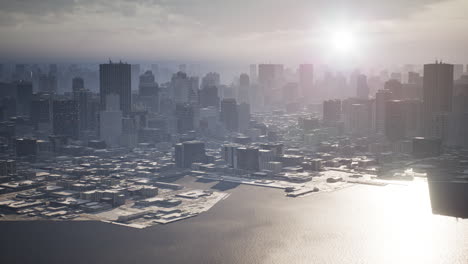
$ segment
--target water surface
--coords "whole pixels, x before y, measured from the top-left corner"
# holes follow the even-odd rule
[[[329,193],[322,193],[302,198],[288,198],[279,190],[241,185],[220,185],[215,182],[207,183],[195,182],[192,177],[178,181],[186,185],[203,188],[217,187],[231,193],[229,197],[216,205],[210,210],[194,218],[166,225],[159,225],[141,230],[96,222],[0,222],[1,243],[0,248],[0,263],[223,263],[410,263],[441,264],[468,263],[468,221],[432,215],[429,201],[427,183],[417,181],[409,186],[393,185],[384,187],[368,186],[355,186]]]

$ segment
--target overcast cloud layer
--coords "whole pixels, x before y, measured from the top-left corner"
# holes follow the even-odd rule
[[[289,63],[343,60],[355,63],[375,62],[391,63],[422,62],[439,58],[455,62],[467,61],[468,33],[468,0],[394,0],[388,1],[366,0],[290,0],[286,1],[272,0],[125,0],[0,0],[0,58],[37,58],[95,60],[111,57],[125,58],[129,60],[228,60],[247,62],[275,61]],[[329,35],[338,30],[349,30],[354,32],[360,48],[351,54],[335,54],[330,51]]]

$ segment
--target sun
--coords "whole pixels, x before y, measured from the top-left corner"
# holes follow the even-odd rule
[[[336,51],[342,53],[349,53],[355,51],[356,47],[356,39],[355,35],[352,31],[346,30],[339,30],[334,32],[333,31],[331,38],[331,44]]]

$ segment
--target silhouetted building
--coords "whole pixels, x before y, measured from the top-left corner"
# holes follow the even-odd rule
[[[107,64],[100,64],[100,86],[101,106],[101,110],[106,110],[106,97],[111,94],[119,95],[120,105],[120,109],[126,116],[131,110],[131,68],[130,64],[119,62],[121,63],[114,63],[110,62]]]
[[[454,66],[454,77],[453,75],[454,80],[459,80],[463,74],[464,72],[464,65],[462,64],[456,64],[452,65]]]
[[[138,64],[133,64],[129,67],[131,67],[131,90],[137,90],[138,88],[138,84],[140,73],[140,65]]]
[[[35,139],[21,138],[20,139],[16,139],[15,143],[16,149],[16,156],[20,157],[31,156],[36,156],[37,152],[37,140]]]
[[[190,99],[191,91],[191,82],[189,78],[186,73],[179,71],[179,72],[173,75],[171,81],[171,96],[175,103],[188,103]]]
[[[405,120],[405,133],[406,137],[410,138],[419,136],[423,133],[421,132],[422,126],[422,100],[403,100],[402,104]]]
[[[301,64],[299,67],[299,85],[300,93],[302,97],[306,97],[310,102],[310,99],[316,99],[314,98],[313,98],[316,94],[313,93],[314,80],[313,69],[313,65],[311,64]]]
[[[323,102],[323,121],[327,123],[332,122],[336,122],[340,121],[341,115],[341,100],[335,99],[337,100],[328,100]]]
[[[16,64],[15,66],[15,70],[13,74],[13,80],[26,80],[28,79],[27,74],[26,67],[28,66],[25,64]]]
[[[258,75],[257,66],[256,64],[250,64],[249,67],[249,74],[250,80],[252,84],[255,83],[257,83],[258,79]]]
[[[30,116],[30,110],[33,93],[33,87],[31,82],[21,81],[15,82],[17,94],[17,110],[18,114],[26,116]]]
[[[187,142],[180,143],[175,145],[175,163],[178,168],[190,168],[191,164],[196,162],[202,163],[206,163],[207,159],[205,151],[205,143],[198,141],[185,141]]]
[[[203,107],[207,107],[212,106],[218,109],[219,109],[219,101],[218,90],[217,86],[205,86],[204,88],[203,86],[199,93],[200,101],[200,106]]]
[[[362,99],[368,99],[369,97],[370,90],[367,82],[367,78],[365,75],[361,74],[357,76],[356,85],[356,92],[357,98]]]
[[[250,104],[250,79],[248,75],[244,73],[240,75],[239,82],[239,88],[238,95],[239,103],[245,103]]]
[[[76,103],[78,108],[79,122],[79,127],[80,131],[88,130],[93,128],[94,118],[95,112],[92,106],[92,93],[86,89],[82,88],[79,90],[74,90],[74,99]]]
[[[155,79],[155,82],[159,82],[160,80],[160,72],[159,65],[157,64],[152,64],[151,66],[151,70],[154,75]]]
[[[281,64],[260,64],[258,67],[258,83],[262,92],[263,98],[264,98],[263,103],[267,105],[272,102],[275,98],[273,98],[274,94],[272,92],[282,87],[284,80],[283,81],[284,75],[284,66]]]
[[[399,100],[391,100],[386,102],[385,119],[385,134],[388,140],[393,141],[401,140],[405,138],[405,125],[406,125],[405,121],[404,110],[404,105],[403,107],[404,102]]]
[[[300,117],[298,120],[298,124],[300,128],[306,131],[311,131],[315,129],[319,128],[319,123],[320,125],[319,119],[315,118],[306,118]]]
[[[74,139],[78,139],[79,135],[79,125],[78,104],[73,100],[53,100],[53,107],[52,111],[53,115],[53,131],[54,135],[66,136]]]
[[[139,91],[139,99],[146,109],[152,112],[159,112],[159,89],[158,85],[155,81],[155,77],[151,71],[147,71],[142,75],[140,76]]]
[[[142,96],[153,96],[157,95],[158,86],[156,82],[155,81],[155,77],[151,71],[146,71],[145,73],[140,76],[139,83],[139,95]]]
[[[424,127],[425,135],[431,137],[436,137],[441,135],[436,135],[439,130],[443,117],[447,113],[452,111],[452,101],[454,80],[453,79],[453,65],[437,62],[434,64],[428,64],[424,65],[423,97],[424,98],[423,103]]]
[[[249,127],[251,114],[250,113],[250,105],[246,103],[242,103],[237,106],[238,120],[238,130],[241,132],[245,132]]]
[[[84,86],[84,82],[83,78],[79,77],[76,77],[72,79],[72,91],[75,92],[79,91],[80,90],[85,88]]]
[[[36,126],[37,129],[39,125],[40,124],[50,124],[51,122],[51,117],[52,111],[51,100],[47,98],[34,98],[31,103],[31,110],[30,117],[32,124]]]
[[[433,214],[448,216],[465,219],[468,219],[468,181],[464,178],[458,178],[443,176],[438,176],[428,175],[428,184],[431,203],[432,211]]]
[[[441,147],[442,143],[440,139],[434,138],[415,137],[414,139],[413,137],[413,156],[417,158],[422,158],[439,156],[441,153]]]
[[[179,103],[177,104],[176,105],[176,111],[175,115],[177,124],[177,133],[183,134],[188,132],[194,130],[195,114],[194,108],[192,105],[188,104]]]
[[[403,86],[400,81],[392,79],[386,82],[385,81],[384,89],[390,91],[392,100],[400,100],[404,98],[403,90]]]
[[[41,92],[53,93],[57,93],[58,89],[58,83],[57,76],[49,73],[50,74],[40,74],[38,78],[38,90]]]
[[[221,84],[220,81],[220,77],[219,73],[213,72],[209,72],[211,73],[208,73],[202,78],[201,89],[208,87],[213,87],[213,86],[217,87]]]
[[[255,148],[245,148],[241,147],[236,149],[236,157],[235,161],[234,168],[252,171],[258,171],[259,169],[259,149]]]
[[[409,72],[408,75],[408,83],[411,84],[418,84],[422,83],[422,78],[420,74],[415,72]]]
[[[123,117],[122,112],[120,109],[120,97],[116,94],[110,94],[106,96],[106,109],[100,112],[99,117],[100,124],[99,125],[99,135],[101,140],[105,141],[107,145],[114,146],[119,144],[122,133],[123,128],[122,119]]]
[[[342,106],[344,118],[345,132],[357,137],[367,136],[371,133],[372,129],[372,105],[373,101],[369,100],[360,100],[351,98],[351,99],[344,100]]]
[[[6,97],[0,98],[0,105],[2,106],[3,110],[3,114],[5,119],[6,119],[17,116],[17,101],[15,97],[12,97],[8,96]]]
[[[238,113],[237,104],[235,99],[223,99],[221,103],[221,111],[220,118],[223,123],[224,124],[226,129],[230,131],[238,131],[238,126],[239,118]]]
[[[386,120],[386,110],[387,102],[391,100],[392,95],[390,91],[386,89],[385,90],[381,90],[377,91],[375,98],[375,132],[377,133],[384,134],[385,130],[386,130],[385,126]]]
[[[0,160],[0,176],[5,176],[9,175],[16,174],[16,161],[14,160]]]

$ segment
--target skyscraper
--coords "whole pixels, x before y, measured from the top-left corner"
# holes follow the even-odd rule
[[[26,116],[30,116],[30,110],[33,94],[33,87],[31,82],[23,81],[18,81],[15,83],[16,87],[16,92],[17,108],[18,114]]]
[[[251,64],[249,67],[250,75],[249,73],[250,79],[250,80],[252,83],[256,83],[257,81],[258,76],[257,69],[257,65],[255,64]]]
[[[372,116],[372,107],[374,100],[367,100],[352,98],[350,98],[342,101],[342,110],[345,132],[355,136],[368,136],[372,130],[372,124],[373,123]]]
[[[138,88],[138,82],[140,74],[140,65],[138,64],[132,64],[131,67],[131,90],[137,90]]]
[[[31,109],[30,118],[33,125],[38,129],[43,125],[40,124],[50,125],[51,121],[52,106],[51,99],[49,98],[34,98],[31,103]]]
[[[280,89],[283,85],[284,81],[284,68],[282,64],[260,64],[258,67],[258,82],[260,91],[257,95],[257,100],[263,101],[260,105],[269,107],[272,102],[276,101],[281,101],[281,96]]]
[[[385,130],[386,118],[386,114],[387,102],[391,100],[392,98],[392,94],[389,90],[386,89],[377,91],[375,98],[375,132],[377,133],[384,134]]]
[[[221,111],[220,118],[223,123],[224,124],[226,129],[230,131],[237,131],[238,129],[238,113],[237,104],[235,99],[223,99],[221,103]]]
[[[219,102],[220,100],[218,94],[218,88],[215,86],[205,86],[200,90],[199,94],[200,106],[203,107],[207,107],[212,106],[216,108],[217,109],[219,109]]]
[[[78,139],[79,131],[79,121],[78,108],[77,103],[73,100],[53,100],[53,131],[54,135],[66,136],[74,139]]]
[[[249,128],[250,118],[251,117],[250,112],[250,105],[246,103],[242,103],[237,106],[238,119],[238,127],[240,132],[244,132]]]
[[[177,103],[175,113],[177,129],[177,133],[183,134],[188,132],[194,130],[195,116],[195,111],[193,106],[187,103]]]
[[[147,71],[142,75],[140,76],[139,83],[139,97],[140,101],[144,106],[146,110],[150,110],[152,112],[159,112],[159,89],[158,85],[155,81],[155,77],[151,71]]]
[[[419,73],[415,72],[409,72],[408,75],[408,83],[411,84],[417,84],[421,82],[421,77]]]
[[[82,88],[74,92],[74,99],[76,103],[78,108],[79,122],[79,127],[80,131],[82,131],[87,130],[92,128],[93,117],[93,113],[91,105],[92,93],[87,89]]]
[[[454,66],[454,77],[453,75],[454,80],[458,80],[463,75],[464,71],[464,65],[462,64],[456,64],[452,65]]]
[[[337,100],[332,100],[324,101],[323,104],[323,121],[327,123],[332,122],[336,122],[340,120],[341,116],[341,100],[335,99]]]
[[[38,78],[38,89],[40,92],[55,93],[57,92],[57,78],[55,75],[49,74],[40,74]]]
[[[199,77],[195,76],[191,76],[189,79],[189,102],[192,104],[198,104],[199,100],[199,88],[200,86],[199,81]]]
[[[13,79],[16,80],[26,80],[26,65],[24,64],[16,64],[15,66],[15,70],[13,75]]]
[[[356,92],[357,98],[362,99],[368,99],[369,97],[369,88],[366,75],[361,74],[357,76],[356,85]]]
[[[310,97],[314,97],[317,95],[313,93],[313,80],[314,82],[313,75],[313,65],[311,64],[301,64],[299,68],[299,81],[300,93],[302,97],[309,97],[309,100],[312,99],[317,99],[315,98],[310,98]]]
[[[197,162],[206,163],[207,159],[205,151],[205,143],[198,141],[185,141],[187,142],[180,143],[175,145],[175,163],[178,168],[190,168],[192,163]]]
[[[151,70],[154,75],[156,83],[157,82],[161,81],[160,80],[160,76],[159,65],[157,64],[152,64],[151,66]]]
[[[434,122],[441,119],[441,117],[444,113],[451,112],[452,108],[452,101],[454,80],[453,75],[454,68],[453,65],[440,62],[435,62],[437,63],[424,65],[423,90],[423,104],[424,126],[425,136],[436,136],[434,131],[436,131],[435,126],[441,127],[437,124],[442,122]]]
[[[106,105],[106,109],[102,110],[99,115],[100,119],[99,128],[99,133],[100,139],[105,141],[107,145],[113,146],[119,144],[123,129],[122,116],[122,112],[120,109],[120,104],[121,100],[117,94],[110,94],[105,97]]]
[[[189,78],[186,73],[179,71],[179,72],[173,75],[171,81],[171,96],[175,103],[188,103],[190,98],[191,82]]]
[[[202,78],[201,89],[202,89],[206,87],[216,86],[217,88],[220,84],[220,77],[219,73],[213,72],[209,72]]]
[[[142,96],[153,96],[157,94],[158,86],[158,85],[155,81],[155,77],[152,71],[147,71],[139,77],[139,95]]]
[[[405,138],[405,117],[404,112],[403,101],[399,100],[391,100],[386,102],[385,119],[385,134],[388,140],[393,141],[401,140]]]
[[[392,96],[392,99],[395,100],[399,100],[404,99],[403,90],[403,86],[400,81],[393,79],[388,80],[390,81],[385,82],[384,87],[384,89],[390,91]]]
[[[422,101],[420,100],[408,99],[403,101],[404,114],[405,118],[405,133],[406,137],[410,138],[414,137],[421,136],[422,116],[421,114],[422,110]]]
[[[106,110],[106,97],[111,94],[119,95],[120,101],[120,109],[126,116],[131,110],[131,68],[130,64],[120,62],[116,63],[109,62],[108,64],[100,64],[100,86],[101,106],[101,110]]]
[[[72,91],[75,92],[80,91],[78,90],[84,89],[84,82],[83,78],[79,77],[76,77],[72,79]]]
[[[259,149],[257,148],[249,148],[241,147],[236,149],[236,158],[234,163],[234,167],[238,169],[248,170],[253,171],[258,171],[259,167]]]
[[[279,87],[281,87],[283,79],[283,73],[284,69],[282,64],[260,64],[258,67],[258,81],[264,90],[265,91],[273,90]]]
[[[239,84],[238,99],[240,103],[245,103],[249,104],[250,102],[249,89],[250,91],[250,79],[248,75],[244,73],[242,75],[241,73],[239,80]]]

